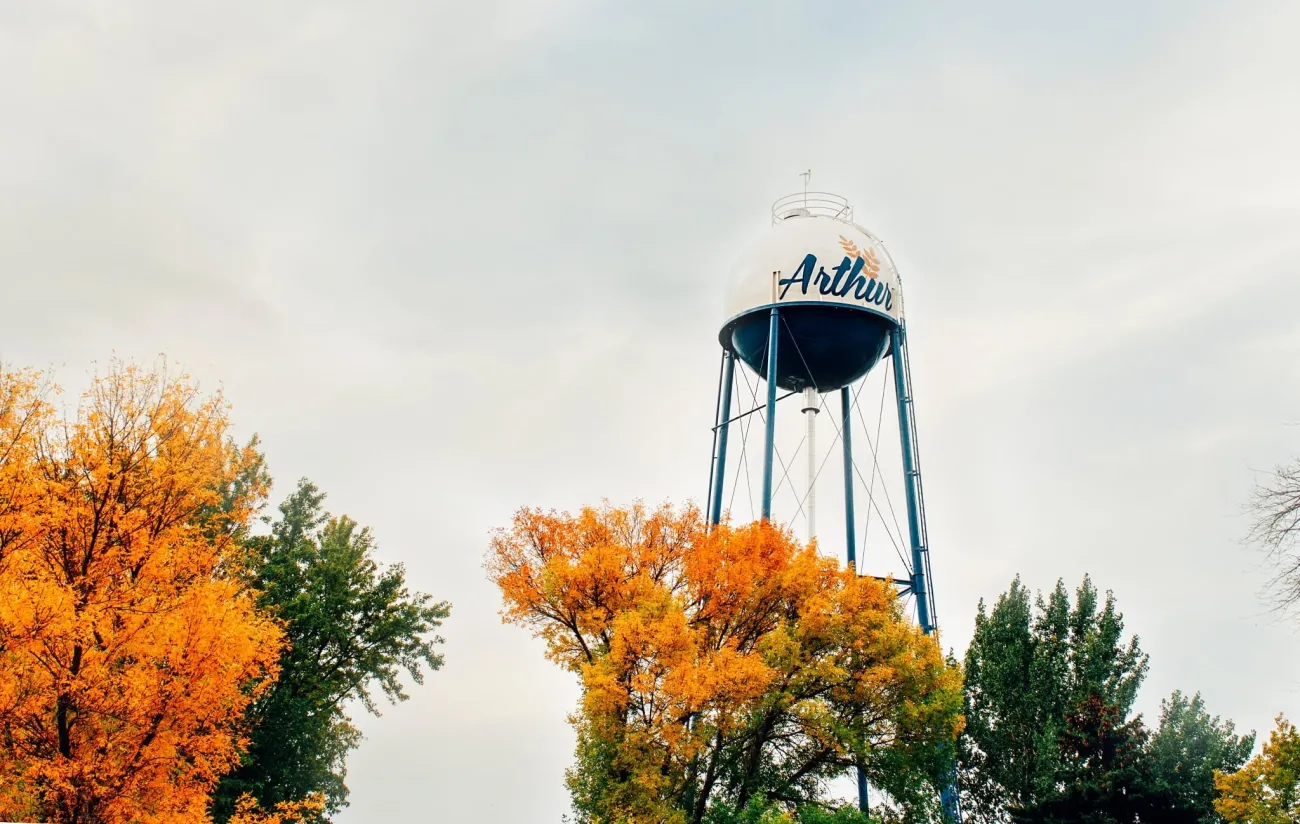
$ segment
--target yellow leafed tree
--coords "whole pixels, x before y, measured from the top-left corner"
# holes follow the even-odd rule
[[[262,810],[251,794],[243,794],[236,800],[234,813],[226,824],[298,824],[318,821],[326,808],[325,797],[319,793],[315,793],[303,800],[277,803],[270,811]]]
[[[265,494],[259,458],[252,448],[237,448],[229,438],[226,406],[220,397],[203,397],[187,378],[115,364],[107,375],[96,379],[73,415],[59,416],[50,400],[55,392],[39,373],[0,370],[0,819],[112,824],[205,821],[209,791],[218,777],[237,762],[243,742],[240,724],[255,684],[272,677],[283,637],[277,624],[256,612],[250,594],[227,571],[240,562],[236,537],[249,522]]]
[[[1215,783],[1218,796],[1215,801],[1215,809],[1227,824],[1293,824],[1300,820],[1300,733],[1293,724],[1279,715],[1276,728],[1260,754],[1235,773],[1215,775]]]

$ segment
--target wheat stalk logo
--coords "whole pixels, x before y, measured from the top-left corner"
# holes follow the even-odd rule
[[[843,235],[839,236],[840,244],[847,255],[851,258],[861,257],[864,261],[863,270],[869,278],[876,279],[879,275],[880,264],[873,251],[869,248],[861,249],[852,241]]]

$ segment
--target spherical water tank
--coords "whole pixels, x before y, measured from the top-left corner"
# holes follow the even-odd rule
[[[798,391],[810,386],[823,393],[849,385],[869,372],[888,350],[891,330],[903,321],[903,305],[898,273],[878,238],[851,221],[851,207],[837,196],[808,193],[781,199],[773,208],[773,226],[742,255],[731,271],[725,294],[726,318],[719,335],[721,344],[762,377],[766,378],[771,308],[779,307],[779,330],[776,384],[784,389]]]

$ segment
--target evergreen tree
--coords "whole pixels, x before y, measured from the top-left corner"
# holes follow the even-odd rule
[[[305,479],[280,507],[280,517],[267,536],[245,538],[252,559],[246,573],[260,593],[259,604],[284,622],[290,645],[281,658],[279,679],[252,705],[250,748],[238,770],[224,778],[214,795],[213,812],[219,822],[228,819],[240,794],[248,791],[266,808],[321,792],[331,813],[346,805],[345,758],[362,738],[344,708],[355,699],[377,715],[376,692],[382,692],[392,703],[407,699],[399,680],[403,672],[422,684],[424,669],[437,670],[444,660],[434,649],[442,639],[433,634],[449,613],[449,605],[407,590],[402,565],[381,566],[372,558],[375,546],[372,534],[347,517],[332,518],[323,508],[325,495]]]

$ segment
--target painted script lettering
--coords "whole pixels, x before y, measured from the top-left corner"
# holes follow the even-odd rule
[[[854,298],[863,303],[882,307],[887,311],[892,310],[892,288],[876,278],[864,277],[861,273],[865,263],[861,256],[851,259],[847,256],[832,270],[833,276],[828,274],[824,266],[819,266],[815,255],[807,254],[795,272],[789,277],[780,279],[778,283],[782,288],[778,299],[785,300],[792,286],[798,285],[802,294],[808,294],[810,287],[815,287],[820,294],[846,297],[851,291]]]

